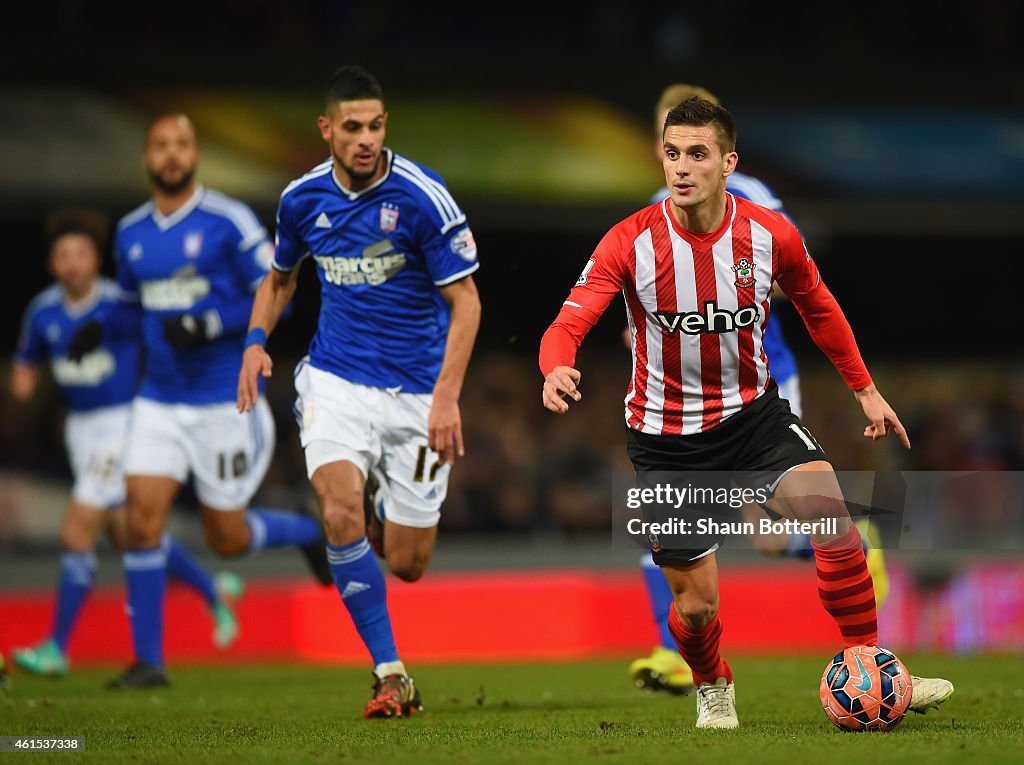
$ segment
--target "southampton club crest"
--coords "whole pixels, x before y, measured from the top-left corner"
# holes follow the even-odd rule
[[[396,205],[386,202],[381,205],[380,212],[380,227],[383,232],[389,233],[396,230],[399,216],[399,211]]]
[[[755,283],[754,272],[755,267],[753,261],[745,256],[742,256],[735,264],[732,268],[737,277],[735,283],[736,287],[750,287]]]

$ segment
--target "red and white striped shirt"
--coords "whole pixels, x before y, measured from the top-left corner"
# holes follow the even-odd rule
[[[628,426],[647,434],[686,435],[709,430],[751,403],[766,390],[770,378],[769,361],[762,347],[763,328],[769,317],[772,286],[776,280],[802,316],[812,336],[854,390],[868,386],[871,380],[844,315],[820,277],[797,229],[782,215],[728,193],[725,217],[718,229],[709,233],[686,232],[674,219],[667,200],[642,210],[613,227],[601,241],[541,344],[541,372],[546,375],[557,365],[572,366],[582,339],[620,291],[624,298],[631,338],[633,375],[624,401]]]

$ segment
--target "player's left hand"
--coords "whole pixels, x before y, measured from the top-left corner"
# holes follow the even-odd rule
[[[909,438],[905,429],[894,411],[877,390],[873,384],[855,392],[855,396],[860,403],[865,415],[870,422],[864,431],[864,437],[876,440],[886,437],[891,430],[896,435],[907,449],[911,448]]]
[[[461,457],[465,455],[461,425],[461,415],[457,400],[435,393],[434,400],[428,418],[428,446],[439,455],[440,464],[454,464],[456,456]]]
[[[273,362],[265,348],[257,344],[253,344],[246,348],[243,355],[242,367],[239,374],[237,393],[237,410],[241,413],[249,412],[256,404],[259,396],[259,377],[270,378],[272,374]]]
[[[80,362],[83,357],[100,346],[103,340],[103,327],[97,320],[90,320],[81,326],[72,337],[67,348],[67,356],[71,361]]]
[[[218,312],[214,308],[200,314],[191,314],[187,313],[174,317],[165,318],[163,322],[164,337],[171,345],[180,348],[189,348],[208,343],[220,337],[223,332],[223,326]]]

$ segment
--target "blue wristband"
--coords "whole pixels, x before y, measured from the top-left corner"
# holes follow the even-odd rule
[[[267,339],[266,333],[264,329],[257,326],[249,331],[245,339],[244,348],[247,348],[253,345],[258,345],[265,348]]]

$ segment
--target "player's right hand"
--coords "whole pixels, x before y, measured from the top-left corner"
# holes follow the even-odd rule
[[[103,330],[99,322],[95,320],[91,320],[81,326],[72,337],[68,345],[67,354],[68,359],[77,363],[88,353],[96,349],[102,344]]]
[[[163,322],[163,329],[165,338],[170,345],[179,348],[193,348],[211,342],[219,337],[224,332],[220,316],[216,309],[211,309],[202,314],[193,314],[185,313],[177,316],[165,318]]]
[[[243,355],[243,360],[238,382],[237,401],[237,409],[241,414],[250,411],[259,399],[259,377],[269,378],[272,374],[273,361],[264,347],[255,344],[247,347]]]
[[[546,377],[543,386],[542,400],[545,407],[551,411],[561,415],[569,410],[568,398],[578,402],[582,396],[577,387],[582,375],[577,369],[566,366],[557,366]]]

